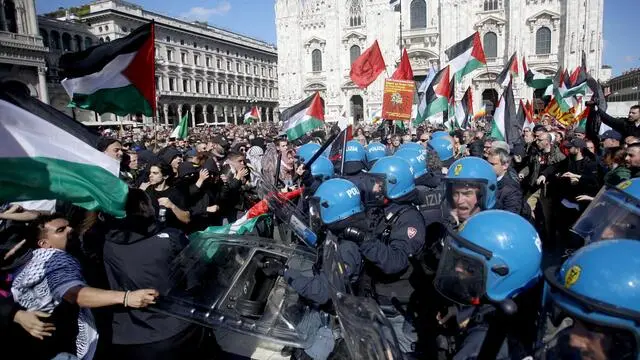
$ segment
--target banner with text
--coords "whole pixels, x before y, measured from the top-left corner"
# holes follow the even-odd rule
[[[384,89],[382,114],[382,118],[389,120],[411,120],[412,112],[412,108],[414,97],[415,85],[414,81],[386,79]]]

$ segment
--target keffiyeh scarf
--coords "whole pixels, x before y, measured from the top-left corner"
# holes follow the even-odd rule
[[[38,249],[33,251],[33,257],[15,277],[11,289],[15,302],[30,311],[40,311],[50,313],[63,301],[63,297],[68,290],[77,286],[87,286],[82,276],[80,265],[72,256],[61,250],[55,249]],[[92,359],[97,345],[98,336],[91,311],[86,308],[80,308],[78,318],[78,334],[76,340],[77,357],[81,359]]]

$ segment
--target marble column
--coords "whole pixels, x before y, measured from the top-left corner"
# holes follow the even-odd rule
[[[238,124],[237,113],[237,107],[234,106],[233,109],[233,114],[234,124],[236,125]]]
[[[17,5],[14,1],[15,7],[15,16],[17,33],[22,34],[26,34],[27,32],[26,25],[24,17],[24,13],[25,13],[23,4],[18,3]]]
[[[223,110],[224,120],[224,124],[227,125],[228,123],[228,108],[225,106]]]
[[[190,109],[190,113],[191,123],[190,125],[192,128],[195,127],[196,124],[195,119],[195,105],[191,105]]]
[[[267,120],[265,121],[269,122],[272,122],[272,110],[271,108],[267,108],[266,115]]]
[[[46,68],[44,67],[38,67],[38,74],[39,86],[40,100],[45,103],[49,105],[49,99],[46,78]]]
[[[166,125],[170,124],[168,123],[168,119],[169,105],[167,104],[163,104],[163,110],[164,120],[164,124]]]
[[[205,124],[208,124],[208,118],[207,107],[206,104],[203,108],[203,119]]]

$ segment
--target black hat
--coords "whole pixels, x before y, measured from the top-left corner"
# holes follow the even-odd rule
[[[583,139],[575,138],[571,140],[568,145],[569,147],[573,147],[577,148],[582,149],[586,148],[586,143]]]
[[[620,141],[622,140],[622,135],[618,132],[614,130],[607,130],[600,136],[602,140],[608,139],[612,139]]]
[[[177,149],[173,148],[167,148],[167,149],[162,155],[162,159],[165,163],[170,164],[174,158],[175,158],[182,155],[181,154]]]
[[[190,162],[184,162],[179,165],[178,170],[178,176],[182,178],[196,176],[199,172],[199,168],[194,164]]]

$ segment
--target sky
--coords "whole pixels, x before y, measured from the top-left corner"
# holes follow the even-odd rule
[[[137,4],[148,10],[175,17],[191,20],[207,21],[211,25],[224,28],[274,44],[276,43],[274,0],[134,0],[129,1]],[[638,26],[638,14],[640,14],[640,0],[604,0],[605,5],[604,22],[604,40],[603,63],[612,66],[614,75],[619,75],[622,71],[635,67],[640,67],[640,47],[637,40],[640,30]],[[90,0],[36,0],[38,15],[55,10],[59,7],[68,7],[81,5],[90,2]]]

